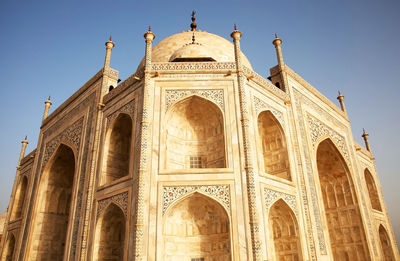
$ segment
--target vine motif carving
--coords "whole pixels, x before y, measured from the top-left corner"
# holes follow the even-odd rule
[[[194,185],[192,186],[167,186],[163,187],[163,196],[162,211],[163,215],[171,204],[176,201],[180,198],[189,193],[197,191],[210,196],[215,199],[216,199],[221,203],[230,211],[230,192],[229,185]]]
[[[98,201],[97,216],[97,217],[102,213],[100,212],[104,211],[109,204],[113,203],[120,207],[126,217],[127,217],[128,209],[128,191],[121,193],[105,199]]]
[[[288,204],[295,214],[297,217],[297,208],[296,199],[294,195],[287,194],[285,193],[272,190],[265,188],[264,189],[265,206],[268,212],[269,210],[269,209],[272,205],[272,204],[276,202],[277,199],[281,199],[285,201]]]
[[[214,90],[208,89],[204,90],[200,89],[192,89],[188,90],[170,90],[166,91],[165,99],[166,99],[165,105],[166,109],[165,108],[166,112],[170,106],[176,101],[182,98],[195,94],[213,101],[214,102],[219,106],[221,110],[224,110],[224,91],[222,90]]]
[[[198,62],[188,63],[184,62],[184,63],[175,62],[173,63],[153,63],[152,66],[152,70],[155,71],[196,71],[201,70],[205,71],[224,70],[235,70],[237,65],[233,62]]]
[[[320,250],[323,255],[327,254],[325,239],[322,227],[321,214],[318,204],[318,200],[316,195],[316,191],[313,171],[311,165],[311,160],[309,150],[307,146],[306,142],[303,142],[302,147],[303,152],[305,156],[306,164],[306,175],[308,179],[310,186],[310,191],[312,207],[313,214],[315,218],[315,226],[317,230],[318,244]],[[300,132],[303,139],[306,139],[305,120],[302,113],[302,108],[303,96],[298,90],[294,89],[295,103],[298,114]],[[307,192],[305,191],[305,187],[302,188],[303,202],[303,207],[308,210],[308,200],[306,196]],[[312,252],[312,260],[316,260],[316,255],[314,247],[310,241],[310,248]],[[309,229],[309,237],[312,241],[313,236],[312,233],[312,229]],[[311,226],[311,221],[310,217],[307,217],[308,226]]]
[[[134,114],[135,106],[135,100],[133,100],[129,102],[109,115],[107,117],[107,129],[115,119],[121,113],[125,113],[129,115],[133,118]]]
[[[46,166],[45,165],[50,158],[51,156],[62,141],[66,141],[70,144],[74,145],[76,151],[79,151],[79,147],[82,133],[83,117],[68,127],[61,133],[46,144],[45,149],[42,166]]]
[[[315,148],[316,143],[319,138],[325,135],[327,135],[331,137],[333,142],[335,143],[342,153],[345,159],[348,163],[350,162],[349,155],[349,154],[346,147],[346,143],[344,137],[340,135],[335,131],[330,128],[317,119],[308,114],[307,113],[308,124],[309,122],[310,134],[311,138],[313,147]]]
[[[283,113],[280,111],[274,109],[263,101],[258,98],[259,97],[254,96],[254,106],[257,114],[262,111],[267,110],[271,111],[271,112],[280,123],[282,127],[284,126],[284,122]]]

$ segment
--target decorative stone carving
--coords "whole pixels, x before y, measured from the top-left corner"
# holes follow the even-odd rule
[[[42,163],[42,166],[46,166],[45,165],[53,153],[62,141],[67,141],[69,145],[70,144],[74,145],[76,151],[79,151],[79,146],[80,144],[82,131],[83,117],[68,127],[62,132],[50,141],[46,143],[44,155]]]
[[[190,185],[186,186],[167,186],[163,187],[163,194],[162,211],[163,215],[170,205],[176,201],[180,198],[187,194],[198,191],[211,197],[215,199],[223,205],[226,209],[230,210],[230,190],[229,185]]]
[[[254,101],[254,105],[257,116],[261,111],[267,110],[271,111],[271,112],[280,123],[283,129],[284,125],[284,122],[283,113],[280,111],[274,109],[266,103],[258,98],[258,97],[255,96],[253,97]]]
[[[293,195],[287,194],[282,192],[271,190],[267,188],[264,188],[264,193],[265,205],[267,212],[268,212],[273,203],[275,203],[277,199],[282,199],[288,204],[295,214],[297,217],[297,210],[296,197]]]
[[[227,70],[236,70],[236,64],[233,62],[191,62],[193,63],[188,62],[178,63],[180,62],[176,62],[172,63],[153,63],[152,66],[152,70],[155,71],[178,71],[182,72],[183,71],[200,71],[198,70],[204,71]]]
[[[203,97],[212,101],[218,105],[223,112],[224,110],[224,92],[223,90],[215,89],[190,89],[186,90],[167,90],[165,96],[166,101],[165,102],[165,111],[167,111],[170,106],[176,101],[185,97],[192,95],[197,95]]]
[[[262,87],[268,90],[283,100],[290,100],[290,96],[285,92],[275,86],[267,80],[255,72],[245,66],[242,66],[243,71],[244,73],[247,77],[251,77],[252,79],[253,80]]]
[[[133,120],[134,115],[135,105],[135,100],[133,100],[129,102],[107,116],[107,130],[110,125],[120,113],[125,113],[131,116]]]
[[[121,193],[108,198],[103,199],[99,201],[98,200],[97,217],[101,214],[101,213],[109,204],[113,203],[120,207],[126,217],[127,217],[128,211],[128,198],[129,196],[127,191],[122,193]]]
[[[337,147],[340,150],[348,164],[350,162],[349,155],[344,137],[340,135],[335,131],[330,128],[317,119],[312,116],[308,114],[307,113],[307,118],[309,125],[311,138],[313,147],[315,148],[316,143],[320,137],[327,135],[330,137]]]
[[[303,177],[307,177],[309,182],[312,207],[313,214],[315,219],[315,226],[317,230],[318,244],[320,250],[323,255],[327,254],[325,239],[322,227],[321,214],[318,203],[316,192],[314,176],[311,165],[311,159],[306,140],[307,135],[305,129],[304,122],[305,124],[304,118],[302,113],[302,109],[303,95],[297,90],[293,88],[295,99],[295,104],[298,114],[300,133],[303,140],[302,145],[303,154],[305,155],[306,167],[306,175]],[[310,240],[309,248],[311,251],[312,260],[316,260],[316,255],[313,242],[312,227],[311,220],[309,215],[307,212],[306,219],[307,217],[308,236]],[[308,211],[308,204],[307,193],[304,185],[301,188],[302,190],[303,208]],[[300,155],[298,155],[300,162],[301,160]]]

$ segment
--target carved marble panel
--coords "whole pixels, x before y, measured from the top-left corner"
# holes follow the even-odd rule
[[[121,193],[108,198],[103,199],[99,201],[98,200],[97,217],[101,214],[101,213],[109,204],[113,203],[120,207],[126,217],[127,217],[128,211],[128,199],[129,195],[127,191],[122,193]]]
[[[297,217],[297,211],[296,196],[277,191],[266,188],[264,188],[264,201],[267,212],[268,212],[271,206],[279,199],[281,199],[285,201],[295,214]]]
[[[201,97],[203,97],[212,101],[218,105],[223,112],[224,110],[224,91],[220,89],[190,89],[186,90],[167,90],[165,94],[165,111],[167,111],[170,106],[176,101],[189,96],[192,95],[197,95]]]
[[[281,125],[283,129],[284,127],[284,122],[283,113],[273,108],[269,105],[257,97],[255,96],[252,98],[254,99],[254,103],[255,111],[257,115],[262,111],[268,110],[271,111],[271,112],[279,122]]]
[[[185,186],[164,186],[162,190],[163,191],[162,208],[162,213],[164,214],[170,205],[185,195],[197,191],[213,198],[225,206],[226,209],[230,210],[230,190],[229,185],[189,185]]]

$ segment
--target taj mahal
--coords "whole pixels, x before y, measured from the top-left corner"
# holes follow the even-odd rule
[[[155,34],[150,28],[144,34],[144,58],[130,77],[120,82],[118,71],[110,67],[112,51],[115,45],[111,38],[106,43],[104,67],[50,114],[51,100],[46,100],[37,148],[25,156],[27,140],[23,140],[0,248],[1,261],[49,261],[90,260],[113,261],[125,260],[204,261],[252,260],[257,261],[356,260],[400,260],[400,257],[384,200],[367,133],[362,133],[365,143],[361,146],[355,142],[342,93],[337,97],[338,105],[329,100],[285,63],[281,40],[276,34],[270,49],[276,51],[277,65],[269,69],[270,76],[265,78],[256,73],[240,47],[242,33],[235,26],[228,39],[198,29],[193,13],[189,30],[169,36],[153,46]]]

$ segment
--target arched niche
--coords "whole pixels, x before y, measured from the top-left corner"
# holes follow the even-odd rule
[[[197,258],[197,260],[224,260],[231,260],[230,224],[228,215],[223,207],[216,201],[202,194],[196,192],[182,199],[170,207],[167,211],[164,218],[163,236],[164,244],[164,261],[187,260],[191,260]]]
[[[132,126],[132,120],[130,116],[124,113],[120,113],[117,117],[112,123],[106,133],[105,145],[104,146],[103,168],[101,181],[101,185],[108,184],[116,180],[129,175],[130,159],[131,148]]]
[[[14,205],[12,211],[10,220],[14,220],[20,218],[21,218],[23,210],[25,199],[26,192],[27,190],[28,180],[26,176],[23,176],[21,180],[20,180],[15,194]]]
[[[75,159],[73,150],[68,146],[61,144],[53,155],[51,159],[47,164],[42,175],[39,188],[39,194],[37,202],[35,220],[33,226],[32,241],[31,249],[29,253],[29,260],[63,260],[64,251],[66,243],[67,232],[69,224],[70,214],[71,196],[73,192],[73,188],[75,172]]]
[[[383,225],[380,225],[379,228],[379,232],[380,244],[382,249],[383,259],[385,261],[394,261],[395,259],[393,251],[391,242],[387,232]]]
[[[276,260],[296,260],[300,261],[303,260],[300,239],[300,235],[297,221],[295,216],[293,212],[289,206],[280,198],[278,201],[274,203],[270,209],[269,216],[269,220],[270,228],[272,233],[271,238],[274,244],[275,254]]]
[[[14,252],[15,248],[15,245],[16,241],[14,236],[13,233],[9,233],[8,236],[6,243],[4,246],[2,258],[1,260],[4,261],[12,261],[13,259]]]
[[[371,259],[369,255],[366,238],[361,217],[359,205],[352,180],[347,166],[342,156],[330,139],[325,139],[318,145],[317,152],[317,164],[320,184],[323,200],[333,256],[335,260],[358,260],[362,261]]]
[[[378,191],[375,183],[371,173],[370,173],[368,169],[365,169],[364,174],[368,191],[369,196],[372,208],[379,211],[383,211],[382,210],[378,194]]]
[[[261,147],[261,157],[263,161],[264,169],[265,173],[289,180],[291,180],[289,161],[288,155],[287,146],[285,135],[281,126],[278,121],[273,114],[269,111],[264,111],[259,114],[257,123],[258,125],[259,143]]]
[[[115,204],[111,203],[103,212],[99,217],[96,225],[95,238],[93,260],[102,261],[117,261],[124,260],[125,239],[126,221],[123,211]]]
[[[218,106],[207,100],[194,95],[175,104],[168,110],[166,118],[166,131],[165,135],[166,147],[166,156],[165,169],[210,168],[226,168],[225,140],[224,133],[224,122],[222,113]]]

